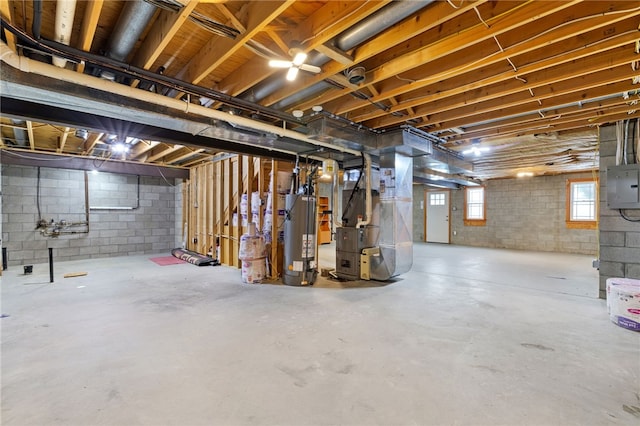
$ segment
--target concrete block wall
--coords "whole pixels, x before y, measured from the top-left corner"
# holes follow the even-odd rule
[[[616,133],[615,126],[600,127],[600,260],[600,298],[606,298],[606,279],[614,277],[640,279],[640,222],[629,222],[622,217],[617,209],[612,210],[607,207],[606,191],[607,187],[607,167],[616,165]],[[634,220],[640,220],[640,210],[629,209],[624,211],[627,217]]]
[[[35,227],[40,216],[47,220],[75,222],[85,221],[85,184],[83,171],[47,168],[40,168],[40,214],[38,210],[37,196],[38,190],[38,168],[2,164],[2,182],[3,204],[2,215],[3,247],[7,248],[9,266],[16,265],[44,263],[48,261],[48,248],[53,248],[54,258],[59,261],[116,256],[167,252],[175,246],[175,227],[176,201],[175,188],[161,178],[141,176],[139,204],[137,176],[113,174],[109,173],[89,174],[89,205],[100,207],[118,207],[122,209],[90,209],[89,232],[61,236],[55,238],[43,236]],[[86,227],[75,227],[68,230],[85,231]]]
[[[596,255],[598,250],[598,230],[576,229],[568,229],[565,224],[566,181],[570,178],[592,177],[592,173],[575,174],[516,179],[501,179],[491,180],[486,183],[487,221],[485,226],[465,226],[463,222],[464,206],[464,190],[451,190],[452,221],[451,226],[451,240],[453,244],[494,248],[500,248]]]

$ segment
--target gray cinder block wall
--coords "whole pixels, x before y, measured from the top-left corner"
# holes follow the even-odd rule
[[[139,254],[164,253],[175,247],[176,211],[175,187],[160,177],[140,177],[139,202],[138,197],[138,176],[120,175],[109,173],[89,174],[89,205],[100,207],[117,207],[121,209],[91,209],[89,219],[89,233],[82,233],[87,228],[81,227],[68,228],[81,233],[46,238],[35,228],[39,217],[49,221],[81,222],[85,220],[85,185],[84,171],[47,168],[40,168],[40,214],[38,210],[37,196],[38,190],[38,168],[2,164],[2,183],[3,205],[2,216],[3,246],[7,248],[9,266],[16,265],[44,263],[48,261],[48,248],[53,248],[54,258],[60,261]]]
[[[607,167],[616,165],[616,134],[615,125],[600,127],[600,260],[599,270],[600,274],[600,298],[606,298],[606,278],[617,277],[640,279],[640,222],[628,222],[620,215],[620,211],[616,209],[608,209],[606,201],[607,175],[606,171]],[[640,210],[630,210],[625,210],[625,215],[631,219],[640,220]]]
[[[464,204],[464,190],[451,190],[452,221],[451,226],[451,240],[453,244],[494,248],[500,248],[596,255],[598,248],[598,231],[585,229],[568,229],[565,224],[566,181],[570,178],[592,177],[593,173],[578,173],[564,175],[533,177],[534,178],[495,179],[486,182],[487,218],[486,226],[465,226],[463,222]]]

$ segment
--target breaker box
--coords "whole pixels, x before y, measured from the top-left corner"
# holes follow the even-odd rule
[[[607,207],[614,209],[640,209],[640,192],[639,188],[640,176],[640,164],[629,164],[631,165],[611,166],[607,168]]]

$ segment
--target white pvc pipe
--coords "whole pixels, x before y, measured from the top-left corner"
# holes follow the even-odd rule
[[[62,69],[42,62],[31,60],[12,51],[4,42],[0,42],[0,60],[4,63],[25,72],[44,76],[87,87],[112,93],[151,103],[159,106],[172,108],[192,114],[232,123],[255,130],[308,143],[315,146],[359,156],[364,154],[360,151],[351,149],[312,139],[297,132],[217,110],[204,107],[196,104],[186,103],[181,100],[146,91],[122,84],[66,69]],[[269,148],[273,150],[295,154],[294,152]],[[254,144],[244,143],[250,145]]]
[[[55,28],[55,41],[65,45],[69,45],[72,31],[76,5],[76,0],[58,0],[56,7]],[[58,67],[64,68],[67,62],[66,59],[55,56],[53,58],[53,64]]]
[[[359,228],[367,225],[371,222],[372,212],[372,185],[371,178],[372,180],[371,171],[371,158],[369,154],[361,153],[365,161],[365,174],[366,179],[365,200],[365,215],[366,217],[358,221],[355,228]]]

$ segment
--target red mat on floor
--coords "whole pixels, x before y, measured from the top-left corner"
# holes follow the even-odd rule
[[[166,257],[161,257],[149,258],[149,261],[150,260],[157,264],[161,266],[166,266],[175,264],[188,263],[183,260],[177,258],[173,256],[164,256]]]

